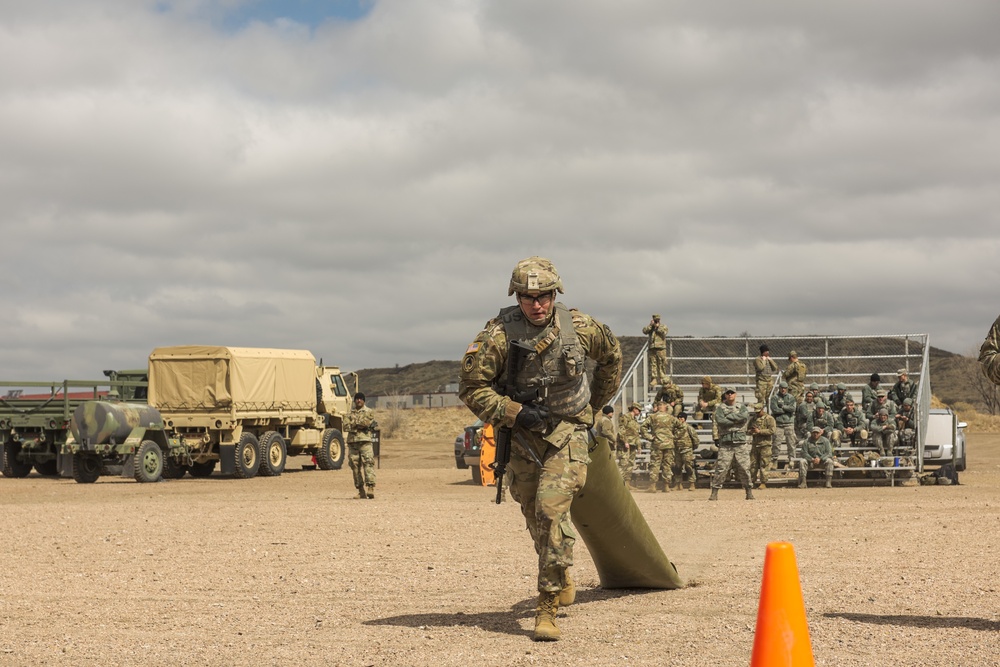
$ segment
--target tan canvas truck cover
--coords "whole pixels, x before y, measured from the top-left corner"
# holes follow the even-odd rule
[[[174,346],[157,348],[150,354],[148,402],[159,410],[174,411],[234,410],[238,412],[254,412],[280,410],[291,411],[316,410],[316,360],[309,351],[256,348],[241,348],[210,346]]]

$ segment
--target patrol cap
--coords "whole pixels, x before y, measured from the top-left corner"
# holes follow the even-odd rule
[[[888,412],[887,409],[883,408],[878,411],[878,415],[881,415],[888,416]]]
[[[712,377],[707,375],[702,378],[702,383],[706,383],[704,382],[711,383],[712,381]]]
[[[820,390],[820,386],[818,385],[819,384],[814,382],[810,384],[810,389],[814,391],[814,393],[818,392]]]
[[[896,371],[897,375],[908,375],[908,372],[906,368],[900,368],[897,372]]]
[[[365,394],[361,392],[357,392],[354,396],[354,400],[359,400],[359,399],[365,402],[366,398]]]
[[[877,398],[878,397],[887,397],[887,391],[883,389],[879,389],[876,393]]]
[[[764,404],[760,402],[758,402],[753,405],[753,409],[757,411],[759,411],[763,409],[764,408]]]
[[[823,409],[824,411],[827,407],[827,406],[825,402],[819,399],[818,398],[815,402],[815,409],[818,410]]]
[[[811,429],[810,433],[822,433],[823,429],[821,427],[817,426],[813,426]]]
[[[653,313],[652,318],[657,320],[661,319],[661,315],[659,314],[654,314]]]
[[[838,390],[842,390],[846,391],[846,385],[842,383],[838,383],[836,386],[837,391]]]
[[[911,398],[907,398],[903,400],[903,405],[912,405],[913,403],[913,399]]]
[[[609,405],[607,405],[602,408],[602,413],[605,414],[611,414],[614,412],[614,408]]]
[[[513,270],[508,290],[508,296],[518,293],[531,292],[543,292],[556,291],[563,294],[563,288],[561,280],[554,266],[550,260],[537,256],[532,256],[518,262]]]
[[[880,382],[881,379],[879,374],[877,373],[872,373],[870,377],[870,381],[879,382]]]
[[[798,355],[796,351],[793,350],[789,352],[789,358],[798,358]]]
[[[638,403],[633,401],[629,404],[628,409],[631,410],[642,410],[642,408]]]
[[[734,389],[730,388],[725,388],[723,392],[723,396],[730,394],[735,394],[736,392]]]
[[[789,385],[788,384],[786,381],[782,380],[779,384],[779,388],[788,388]]]

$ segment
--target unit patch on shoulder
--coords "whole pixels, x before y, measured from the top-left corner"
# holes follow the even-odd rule
[[[463,369],[466,373],[470,372],[474,369],[475,365],[475,356],[472,354],[468,354],[464,356],[463,365]]]
[[[476,353],[479,349],[481,344],[480,342],[472,342],[469,346],[466,352],[467,355]]]

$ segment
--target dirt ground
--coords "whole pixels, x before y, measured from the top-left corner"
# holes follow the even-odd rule
[[[530,640],[535,592],[535,557],[516,506],[492,504],[492,490],[471,485],[469,470],[455,470],[451,438],[385,441],[375,501],[355,500],[349,471],[299,471],[302,459],[293,459],[283,476],[240,481],[217,476],[144,485],[118,478],[103,478],[93,486],[40,478],[0,479],[3,573],[0,577],[0,665],[530,665],[534,664],[747,665],[750,659],[766,543],[786,539],[795,547],[817,665],[1000,665],[1000,558],[1000,436],[969,434],[969,470],[959,486],[760,490],[756,502],[746,502],[739,490],[723,489],[719,503],[707,503],[708,490],[634,496],[644,515],[689,586],[677,591],[603,591],[587,550],[579,545],[575,575],[583,590],[559,619],[564,641],[540,645]]]

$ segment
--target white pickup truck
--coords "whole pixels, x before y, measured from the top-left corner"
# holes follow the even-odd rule
[[[958,420],[956,413],[951,408],[930,408],[928,415],[928,422],[924,441],[922,462],[924,466],[929,465],[935,466],[954,463],[955,469],[960,472],[966,470],[966,447],[965,430],[967,424]]]

